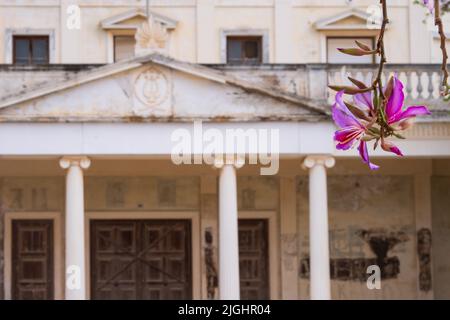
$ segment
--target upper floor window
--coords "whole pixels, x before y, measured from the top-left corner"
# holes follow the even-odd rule
[[[133,57],[135,52],[135,47],[136,41],[134,35],[117,35],[115,36],[114,37],[114,62],[115,62]]]
[[[351,56],[343,53],[337,50],[339,48],[351,48],[356,47],[355,40],[356,40],[370,47],[370,48],[374,48],[375,42],[375,37],[327,37],[327,62],[329,63],[342,64],[346,63],[353,64],[369,64],[375,62],[375,55],[359,56]]]
[[[234,64],[257,64],[262,63],[262,36],[227,36],[227,63]]]
[[[21,35],[19,36],[13,36],[13,63],[23,65],[46,64],[50,63],[49,62],[49,36],[35,36]]]

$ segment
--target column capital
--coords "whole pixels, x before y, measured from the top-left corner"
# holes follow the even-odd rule
[[[227,154],[225,155],[218,155],[214,157],[214,167],[219,168],[219,169],[224,167],[224,165],[232,165],[237,169],[238,169],[244,166],[245,162],[245,156],[243,155]]]
[[[59,163],[62,169],[67,169],[72,166],[77,166],[83,169],[87,169],[90,167],[91,161],[88,157],[82,156],[65,156],[60,159]]]
[[[328,155],[310,155],[312,156],[308,156],[304,159],[303,164],[304,168],[306,168],[310,169],[316,166],[317,165],[325,166],[327,168],[332,168],[335,164],[335,160],[332,156]]]

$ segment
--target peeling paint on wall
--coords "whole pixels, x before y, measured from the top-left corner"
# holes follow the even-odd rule
[[[218,287],[218,276],[217,269],[214,257],[213,233],[211,228],[206,228],[204,235],[205,239],[205,244],[204,253],[206,269],[207,289],[207,299],[216,299],[215,294]]]
[[[433,241],[432,245],[433,253],[433,270],[434,284],[433,290],[435,299],[448,299],[450,296],[450,257],[449,253],[450,235],[450,176],[433,176],[431,180],[432,214],[432,221]]]
[[[108,206],[112,207],[116,207],[120,208],[124,206],[125,202],[125,184],[121,181],[112,181],[107,183],[106,190],[106,202]]]
[[[329,175],[328,180],[330,258],[332,298],[337,299],[413,299],[417,298],[418,275],[414,200],[414,183],[413,176],[403,175],[382,176],[376,175]],[[302,176],[297,179],[297,204],[299,231],[300,264],[299,269],[299,298],[309,298],[309,216],[308,177]],[[369,290],[364,282],[368,278],[367,269],[368,265],[380,265],[383,280],[381,290]]]
[[[426,292],[430,291],[432,288],[431,260],[431,254],[432,234],[430,229],[423,228],[418,231],[417,236],[417,243],[419,263],[419,289]]]
[[[157,195],[158,203],[160,206],[164,206],[175,207],[176,205],[176,180],[172,179],[158,179],[157,186]]]
[[[400,259],[396,256],[388,257],[388,252],[394,248],[398,244],[409,240],[405,232],[388,232],[385,230],[359,230],[358,234],[369,246],[376,258],[338,258],[330,259],[330,269],[331,279],[346,281],[352,280],[355,281],[366,281],[368,277],[367,268],[372,265],[378,265],[381,270],[381,279],[395,279],[400,272]],[[309,278],[309,273],[310,267],[309,262],[309,258],[303,258],[300,262],[300,277],[305,278]]]
[[[86,189],[85,197],[87,210],[150,210],[173,209],[184,209],[189,210],[199,208],[199,179],[195,177],[179,177],[175,178],[149,177],[86,177],[85,183]]]
[[[261,209],[274,210],[278,209],[279,189],[279,182],[277,178],[271,177],[240,176],[242,177],[238,177],[238,182],[237,186],[238,190],[238,208],[244,210],[256,210]]]

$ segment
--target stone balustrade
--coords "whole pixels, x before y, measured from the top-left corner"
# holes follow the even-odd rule
[[[294,94],[324,101],[324,103],[332,104],[334,97],[334,92],[327,87],[331,84],[340,85],[349,85],[348,76],[370,83],[377,70],[377,64],[348,64],[344,65],[332,64],[268,64],[247,66],[225,65],[206,65],[219,70],[228,74],[270,87],[278,88]],[[412,105],[425,104],[435,110],[448,110],[449,102],[445,102],[439,95],[441,77],[440,64],[386,64],[383,80],[392,73],[396,73],[405,86],[406,103]],[[24,67],[9,65],[0,65],[0,99],[21,91],[25,88],[43,85],[49,81],[57,82],[62,81],[84,70],[90,70],[101,65],[55,65],[31,67]]]
[[[398,77],[403,83],[405,87],[405,97],[408,103],[413,104],[424,103],[436,108],[442,107],[445,103],[440,96],[440,92],[441,74],[439,65],[423,64],[406,64],[402,65],[387,65],[382,78],[385,84],[387,76],[396,73]],[[347,77],[349,76],[370,84],[376,72],[376,66],[366,65],[327,65],[327,78],[328,84],[347,85],[351,84]],[[327,102],[332,103],[334,96],[333,90],[327,88]]]

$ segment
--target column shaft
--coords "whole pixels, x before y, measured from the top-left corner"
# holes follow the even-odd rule
[[[329,240],[327,194],[327,178],[326,167],[331,168],[334,164],[334,158],[325,156],[312,156],[306,158],[304,162],[305,167],[309,168],[309,202],[310,212],[309,216],[310,252],[310,295],[312,300],[327,300],[331,299],[330,278]]]
[[[60,160],[60,165],[67,170],[66,181],[65,239],[65,271],[66,275],[65,280],[65,300],[83,300],[87,298],[86,283],[86,268],[85,259],[86,255],[85,248],[85,228],[84,205],[84,194],[83,169],[89,168],[90,162],[88,158],[64,158]]]
[[[221,169],[219,185],[219,259],[220,263],[219,280],[220,299],[225,300],[236,300],[240,298],[239,260],[238,237],[238,220],[237,197],[237,193],[236,170],[233,164],[225,164]]]

